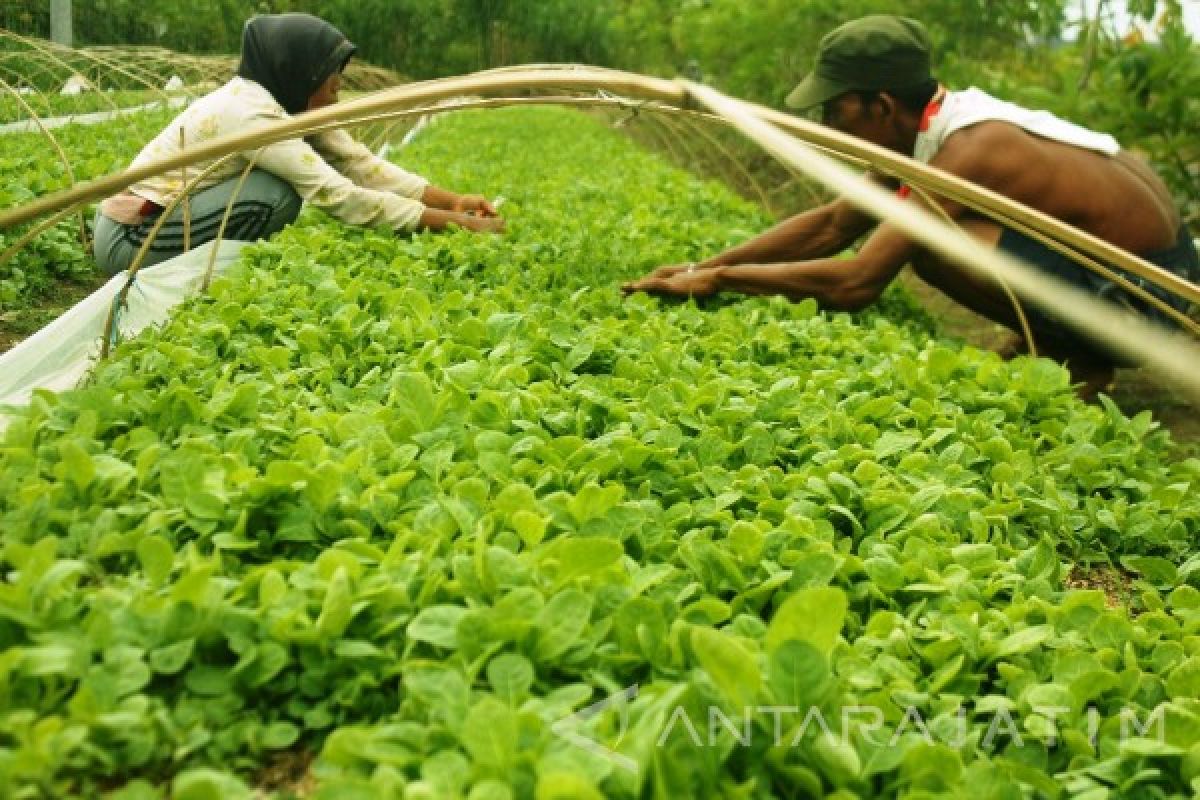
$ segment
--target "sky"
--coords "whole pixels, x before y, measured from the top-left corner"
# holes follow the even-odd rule
[[[1133,17],[1127,12],[1125,0],[1107,0],[1106,7],[1111,10],[1111,18],[1118,33],[1123,34],[1131,30],[1133,25],[1140,25],[1151,40],[1155,38],[1152,31],[1153,26]],[[1200,41],[1200,0],[1182,0],[1185,23],[1194,40]],[[1072,0],[1068,5],[1067,20],[1078,21],[1082,11],[1090,17],[1094,16],[1097,5],[1100,0]],[[1067,30],[1067,36],[1073,38],[1073,31]]]

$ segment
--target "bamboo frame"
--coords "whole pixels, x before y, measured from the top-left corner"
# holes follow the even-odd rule
[[[575,67],[567,69],[512,69],[416,83],[361,97],[255,129],[207,142],[190,152],[128,170],[38,200],[20,208],[0,214],[0,229],[18,224],[72,202],[95,199],[120,190],[145,177],[213,158],[228,152],[252,149],[307,133],[315,127],[334,122],[349,123],[392,109],[432,103],[444,98],[479,93],[506,93],[534,89],[553,89],[581,91],[615,91],[686,108],[689,98],[678,83],[614,70]],[[745,104],[752,114],[808,141],[842,152],[977,210],[995,218],[1011,218],[1033,226],[1093,256],[1150,281],[1194,303],[1200,303],[1200,288],[1161,268],[1041,212],[929,166],[811,122],[753,104]]]

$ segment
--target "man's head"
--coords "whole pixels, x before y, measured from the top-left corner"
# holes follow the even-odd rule
[[[828,33],[819,43],[814,70],[787,96],[787,105],[800,109],[822,108],[822,121],[829,126],[896,150],[910,151],[922,110],[938,89],[930,68],[930,39],[923,26],[915,20],[891,15],[872,15],[848,22]]]
[[[253,17],[244,26],[241,58],[237,74],[258,83],[268,90],[288,113],[293,114],[335,102],[340,82],[339,76],[356,49],[337,28],[321,19],[301,12]]]

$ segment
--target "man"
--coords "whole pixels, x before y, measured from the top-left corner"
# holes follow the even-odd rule
[[[823,124],[927,163],[1040,210],[1195,282],[1200,276],[1200,259],[1164,184],[1140,159],[1121,149],[1114,138],[1069,123],[1046,112],[1029,111],[975,90],[949,92],[931,77],[929,36],[918,21],[878,14],[846,23],[821,39],[813,72],[788,96],[788,105],[802,109],[822,107]],[[746,243],[697,264],[664,267],[622,288],[665,295],[702,297],[724,291],[817,299],[827,309],[858,310],[875,301],[906,263],[911,263],[920,277],[970,309],[1016,330],[1019,323],[1005,292],[994,282],[922,250],[893,225],[877,222],[841,199],[791,218]],[[1157,313],[1103,279],[1034,240],[974,214],[956,202],[941,200],[939,205],[971,235],[1093,293],[1125,302],[1152,317]],[[1083,395],[1088,396],[1111,383],[1116,357],[1093,346],[1050,315],[1026,305],[1037,346],[1047,354],[1066,362]],[[874,226],[875,230],[851,259],[832,259]],[[1163,298],[1180,308],[1186,303],[1163,293]]]
[[[151,265],[183,253],[185,241],[193,247],[215,238],[232,200],[225,238],[251,241],[273,234],[297,218],[303,199],[347,224],[388,227],[396,231],[443,230],[453,225],[476,232],[503,232],[504,221],[480,194],[455,194],[378,157],[340,128],[306,137],[277,142],[253,152],[240,153],[199,180],[188,199],[188,212],[179,204],[150,244],[144,264]],[[343,69],[357,49],[333,25],[305,13],[254,16],[244,27],[241,58],[236,77],[188,107],[135,157],[134,165],[170,157],[200,143],[337,103]],[[100,204],[95,223],[95,253],[98,264],[111,274],[128,268],[163,212],[183,191],[183,171],[174,171],[146,178]],[[214,159],[188,168],[193,178],[215,163]],[[252,163],[253,167],[242,181],[243,170]]]

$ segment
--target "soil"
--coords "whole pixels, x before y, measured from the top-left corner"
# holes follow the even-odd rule
[[[1133,580],[1132,576],[1112,567],[1102,566],[1085,567],[1076,564],[1064,580],[1064,588],[1073,589],[1098,590],[1104,593],[1107,608],[1114,609],[1131,606],[1130,600],[1133,594],[1132,584]]]
[[[316,755],[306,749],[285,751],[275,754],[259,774],[255,783],[257,788],[256,797],[266,797],[276,793],[285,798],[306,798],[312,796],[317,787],[315,777],[310,769]]]
[[[97,275],[95,279],[87,281],[61,281],[23,308],[0,310],[0,353],[6,352],[18,343],[44,327],[101,286],[108,278]]]

